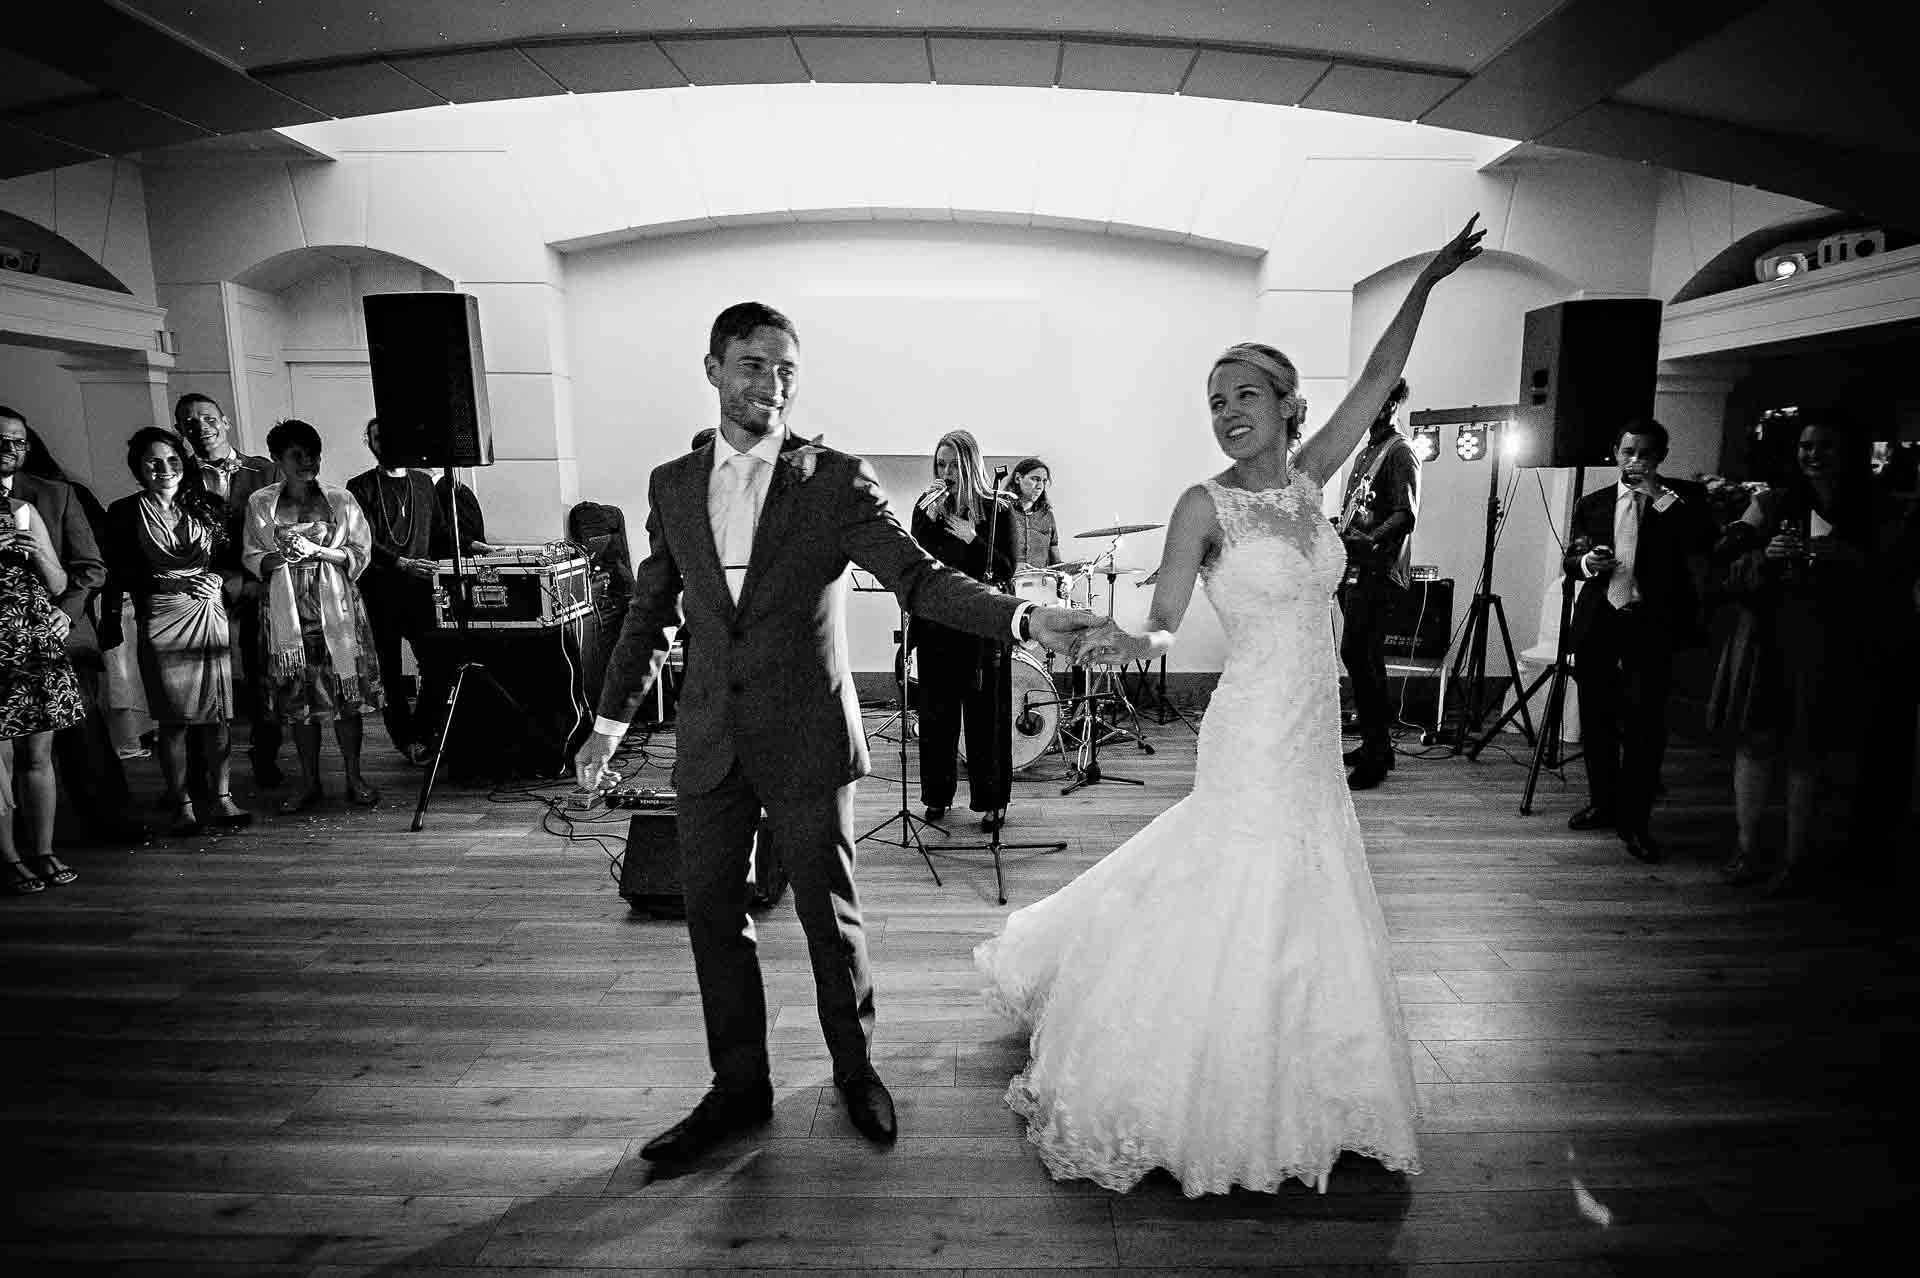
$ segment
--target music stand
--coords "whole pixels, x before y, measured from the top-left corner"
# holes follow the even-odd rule
[[[464,569],[459,524],[459,480],[454,467],[448,465],[454,591],[449,602],[454,614],[457,639],[458,664],[441,721],[435,748],[422,781],[410,830],[419,833],[451,736],[451,731],[468,676],[474,676],[483,681],[534,730],[535,735],[548,742],[553,740],[519,701],[500,684],[483,663],[469,659],[469,615],[471,610],[472,586]]]
[[[871,839],[896,821],[902,825],[899,840],[883,839],[878,841],[902,848],[913,847],[922,857],[936,885],[941,886],[941,880],[921,838],[920,827],[937,829],[944,837],[947,833],[943,828],[911,813],[908,795],[908,744],[911,734],[908,730],[909,705],[906,655],[909,647],[911,616],[900,602],[899,607],[901,646],[901,657],[897,673],[901,728],[899,736],[900,771],[898,781],[900,793],[900,808],[895,814],[856,838],[855,844]]]

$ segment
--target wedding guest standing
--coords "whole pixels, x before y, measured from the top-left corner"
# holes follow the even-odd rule
[[[355,582],[371,562],[371,529],[357,502],[346,489],[319,481],[322,441],[313,426],[296,418],[278,423],[266,436],[270,454],[284,478],[252,494],[246,515],[243,554],[245,567],[264,581],[261,663],[272,713],[293,731],[300,769],[298,786],[279,806],[287,814],[310,810],[322,799],[319,758],[321,726],[331,720],[342,756],[348,801],[370,807],[380,796],[360,771],[364,712],[380,710],[383,698],[375,636]]]
[[[142,491],[115,501],[107,511],[108,584],[104,595],[103,641],[109,649],[120,645],[121,598],[133,598],[136,623],[136,659],[149,711],[157,723],[158,752],[175,836],[192,836],[203,828],[196,790],[216,823],[232,828],[249,824],[253,817],[236,803],[231,792],[229,722],[235,714],[229,615],[223,602],[228,582],[215,564],[225,548],[228,520],[224,501],[205,491],[185,443],[163,427],[138,430],[128,441],[127,462]],[[203,775],[189,777],[189,755]]]

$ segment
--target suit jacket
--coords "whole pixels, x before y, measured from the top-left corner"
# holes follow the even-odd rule
[[[649,483],[648,554],[637,570],[635,594],[609,663],[597,713],[627,723],[636,715],[666,646],[665,628],[685,624],[688,658],[678,702],[676,790],[700,794],[722,783],[737,760],[750,781],[766,793],[797,794],[841,787],[868,772],[869,760],[847,653],[843,579],[850,562],[874,574],[913,613],[983,636],[1009,638],[1017,601],[938,564],[913,541],[888,508],[874,472],[862,459],[830,449],[818,449],[810,478],[790,459],[775,464],[738,605],[728,590],[711,529],[707,502],[713,444],[656,468]],[[790,435],[784,450],[800,446]]]
[[[69,484],[20,473],[13,477],[12,495],[33,505],[49,535],[56,556],[68,573],[68,587],[53,600],[73,622],[65,643],[69,657],[99,665],[101,658],[98,634],[87,613],[89,603],[106,581],[106,568],[102,553],[83,507]]]
[[[277,468],[270,459],[241,453],[234,453],[240,464],[229,478],[225,500],[227,515],[225,540],[215,566],[227,574],[237,574],[240,578],[239,597],[250,600],[258,597],[260,584],[257,578],[244,572],[241,561],[245,516],[249,500],[254,492],[279,481]],[[217,495],[209,480],[208,491]]]
[[[1642,608],[1647,609],[1678,646],[1696,645],[1704,640],[1694,559],[1710,552],[1719,532],[1702,484],[1660,477],[1679,500],[1663,512],[1648,504],[1643,511],[1633,570]],[[1615,546],[1614,516],[1620,488],[1615,483],[1584,495],[1576,504],[1564,567],[1566,572],[1585,583],[1576,602],[1572,619],[1572,642],[1579,643],[1589,631],[1606,598],[1608,577],[1581,578],[1580,560],[1586,551],[1597,545]]]

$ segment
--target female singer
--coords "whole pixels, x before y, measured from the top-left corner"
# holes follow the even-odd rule
[[[1060,561],[1057,525],[1049,497],[1051,479],[1049,465],[1039,457],[1029,457],[1018,463],[1013,470],[1016,503],[1006,511],[1013,529],[1014,560],[1018,566],[1044,568]]]
[[[909,643],[918,648],[921,786],[927,821],[943,819],[957,788],[956,754],[963,720],[966,734],[970,809],[983,813],[981,828],[991,833],[1001,825],[1011,786],[1011,687],[1007,645],[982,639],[915,617],[909,627]],[[1014,569],[1013,526],[1005,500],[995,495],[973,435],[958,429],[940,438],[933,456],[934,483],[918,498],[911,521],[912,535],[928,553],[945,564],[989,583],[1005,584]]]

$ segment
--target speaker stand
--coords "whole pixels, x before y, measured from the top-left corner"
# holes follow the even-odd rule
[[[1452,666],[1450,682],[1465,681],[1460,690],[1460,708],[1452,752],[1474,760],[1512,713],[1503,716],[1493,729],[1476,738],[1471,736],[1492,707],[1486,704],[1487,647],[1492,627],[1497,624],[1512,689],[1520,688],[1519,666],[1503,604],[1492,588],[1494,559],[1501,514],[1499,483],[1504,440],[1491,431],[1490,466],[1481,573],[1470,608],[1461,646]],[[1531,715],[1523,698],[1515,703],[1527,744],[1533,745],[1536,740]]]
[[[461,698],[470,675],[483,680],[525,723],[535,737],[550,743],[552,739],[520,702],[493,677],[483,663],[469,659],[471,586],[464,568],[458,514],[459,480],[449,465],[454,591],[452,602],[455,618],[459,660],[433,753],[419,791],[410,830],[417,833],[421,830],[452,732]]]

